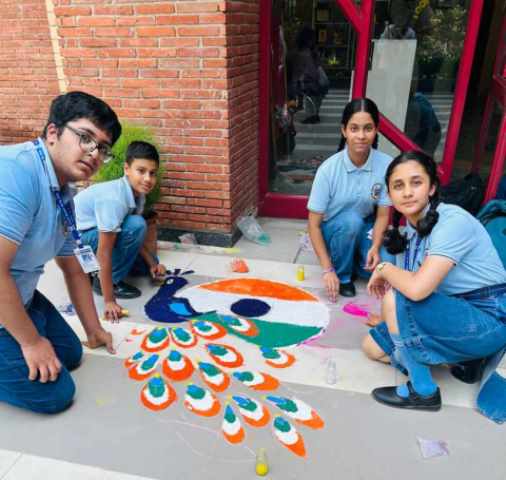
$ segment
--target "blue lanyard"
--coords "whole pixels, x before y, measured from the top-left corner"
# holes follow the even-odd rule
[[[419,252],[419,248],[421,243],[422,238],[417,235],[416,243],[415,246],[414,255],[412,261],[413,262],[410,262],[410,247],[411,240],[408,244],[405,251],[404,264],[404,269],[410,271],[414,271],[414,269],[417,257]],[[410,263],[411,263],[411,267],[410,269]]]
[[[78,247],[78,248],[82,248],[83,244],[80,233],[77,229],[73,214],[65,205],[62,198],[60,191],[51,186],[51,188],[56,198],[56,202],[61,211],[63,216],[63,220],[75,241]],[[39,139],[32,141],[36,147],[37,154],[43,165],[46,174],[50,182],[50,176],[47,168],[46,161],[46,157],[45,153],[40,144]]]

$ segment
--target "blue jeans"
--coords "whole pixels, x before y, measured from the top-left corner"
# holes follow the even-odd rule
[[[28,377],[29,371],[18,342],[4,329],[0,329],[0,401],[39,413],[57,413],[68,407],[71,403],[75,393],[75,385],[69,372],[80,364],[83,352],[80,340],[53,305],[40,293],[40,292],[36,291],[27,312],[39,334],[49,340],[53,347],[57,356],[62,364],[62,369],[56,381],[44,383],[37,381],[30,381]]]
[[[451,364],[480,358],[491,357],[488,367],[488,373],[484,376],[477,401],[477,406],[482,413],[496,422],[506,422],[506,379],[499,375],[495,370],[506,350],[506,283],[494,286],[481,288],[467,293],[451,296],[435,293],[420,302],[411,301],[399,292],[395,291],[397,320],[401,337],[411,356],[419,363],[428,365]],[[370,330],[371,336],[385,353],[391,357],[394,350],[394,345],[384,322]]]
[[[143,244],[147,228],[146,223],[143,217],[139,215],[128,215],[124,220],[121,226],[121,230],[117,235],[112,254],[112,280],[115,285],[126,277],[130,272],[136,261],[142,263],[143,260],[136,260],[139,256],[139,252]],[[97,253],[99,233],[96,227],[82,232],[83,242],[91,247],[95,253]]]
[[[351,281],[353,275],[355,274],[362,278],[368,279],[371,274],[362,267],[366,264],[367,254],[372,245],[372,240],[368,238],[368,232],[373,228],[374,222],[374,216],[372,215],[364,219],[359,214],[352,210],[342,212],[321,224],[322,234],[333,265],[340,282],[347,283]],[[391,260],[391,256],[382,247],[380,255],[383,260]]]

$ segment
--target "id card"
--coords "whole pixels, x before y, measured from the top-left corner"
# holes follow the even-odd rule
[[[82,268],[85,273],[92,273],[100,271],[100,267],[93,251],[89,245],[79,248],[75,248],[74,253]]]

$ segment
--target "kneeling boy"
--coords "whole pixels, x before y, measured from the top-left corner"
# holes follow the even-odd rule
[[[139,297],[142,293],[135,287],[122,281],[130,273],[150,273],[153,278],[164,276],[166,271],[164,266],[158,262],[155,252],[148,248],[147,238],[153,235],[146,235],[147,227],[146,222],[142,215],[146,195],[155,187],[159,165],[159,156],[155,146],[141,141],[133,141],[127,150],[123,177],[116,180],[95,184],[80,192],[74,199],[75,203],[77,226],[82,233],[83,242],[91,246],[96,253],[100,267],[99,278],[93,277],[93,289],[97,294],[104,295],[106,319],[116,320],[122,316],[122,309],[115,299],[129,299]],[[150,222],[150,228],[156,229],[156,222]]]

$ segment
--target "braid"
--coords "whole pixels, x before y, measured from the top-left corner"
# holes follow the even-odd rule
[[[439,197],[439,193],[437,189],[435,194],[429,198],[430,207],[425,216],[417,222],[417,231],[421,238],[428,236],[437,222],[439,217],[439,214],[436,209],[440,202]]]
[[[389,253],[393,255],[398,254],[402,252],[406,249],[407,243],[406,237],[400,233],[399,228],[400,221],[402,217],[401,213],[394,209],[392,224],[393,222],[393,228],[386,231],[384,235],[383,243]]]

